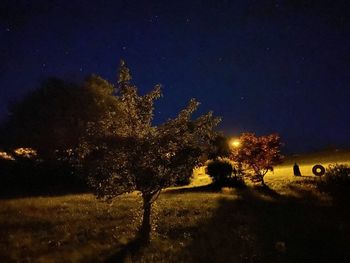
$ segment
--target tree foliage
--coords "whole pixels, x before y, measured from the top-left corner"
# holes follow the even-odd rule
[[[87,171],[89,183],[98,197],[106,199],[110,199],[121,194],[137,190],[142,194],[144,213],[142,226],[140,232],[145,240],[149,240],[150,226],[150,217],[151,205],[158,196],[161,190],[175,184],[179,179],[191,176],[193,168],[200,164],[200,157],[211,147],[210,143],[216,135],[214,129],[220,120],[210,112],[192,120],[192,115],[197,108],[199,104],[196,100],[192,99],[186,108],[181,111],[177,117],[157,126],[152,125],[154,106],[154,101],[161,96],[161,90],[158,84],[153,90],[145,95],[139,95],[137,88],[132,82],[131,74],[125,63],[122,60],[118,74],[118,79],[114,94],[120,113],[116,119],[111,113],[104,118],[90,124],[87,137],[85,136],[79,148],[80,165]]]
[[[230,182],[232,177],[233,169],[231,162],[227,159],[223,159],[219,158],[214,160],[210,160],[207,164],[207,174],[212,178],[214,185],[218,186],[222,186],[229,185]]]
[[[208,154],[208,159],[212,159],[225,158],[230,156],[231,151],[228,138],[221,134],[219,134],[212,140],[211,144],[212,146]]]
[[[317,181],[317,185],[321,191],[327,192],[338,198],[344,198],[349,200],[350,194],[349,196],[350,190],[350,166],[346,164],[340,164],[336,163],[334,164],[330,164],[326,170],[325,175],[321,177],[321,179]]]
[[[6,190],[11,189],[11,193],[20,192],[29,194],[34,193],[65,193],[69,191],[86,191],[86,185],[71,161],[71,156],[74,156],[74,151],[80,144],[81,138],[85,136],[90,123],[104,118],[108,115],[119,116],[116,100],[113,96],[114,86],[97,76],[91,75],[79,84],[56,78],[50,78],[41,83],[39,87],[30,93],[23,100],[10,107],[10,114],[6,120],[1,126],[0,146],[9,153],[13,152],[16,161],[3,163],[1,169],[3,174],[9,179],[4,184],[5,176],[3,180],[2,188]],[[34,149],[35,156],[27,156],[18,153],[18,149]]]
[[[116,99],[112,96],[114,89],[112,85],[98,76],[92,75],[87,78],[82,85],[56,78],[50,78],[43,82],[38,89],[29,94],[21,101],[13,105],[10,109],[10,115],[1,128],[2,145],[4,145],[8,148],[29,147],[35,149],[41,158],[49,158],[53,159],[69,150],[74,149],[79,145],[80,139],[85,133],[89,123],[102,119],[108,114],[114,113],[117,109]]]
[[[257,136],[252,133],[244,133],[239,137],[240,146],[232,149],[231,159],[239,164],[244,166],[247,170],[253,173],[251,178],[253,181],[260,182],[264,185],[264,177],[268,171],[273,171],[273,167],[278,164],[282,162],[283,158],[280,152],[280,149],[282,145],[280,138],[278,134],[272,134],[265,136]]]

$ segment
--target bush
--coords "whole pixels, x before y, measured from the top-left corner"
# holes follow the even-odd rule
[[[326,170],[325,174],[321,179],[318,184],[320,190],[334,194],[338,194],[342,195],[350,193],[350,168],[348,165],[340,164],[331,164]]]
[[[225,185],[229,184],[232,177],[233,168],[231,163],[229,160],[225,159],[218,159],[214,160],[211,160],[207,165],[207,173],[212,179],[214,184],[222,186]]]
[[[187,173],[185,173],[180,176],[180,175],[177,177],[174,183],[174,186],[185,186],[190,184],[192,179],[193,179],[193,170],[191,170]]]

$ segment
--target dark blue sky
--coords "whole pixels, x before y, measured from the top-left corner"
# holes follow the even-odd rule
[[[332,146],[350,147],[350,11],[349,1],[290,1],[252,1],[245,0],[237,1],[190,1],[63,1],[33,0],[29,1],[1,0],[0,5],[0,117],[6,116],[7,103],[20,99],[24,94],[38,86],[39,81],[48,76],[54,76],[79,80],[89,73],[95,73],[114,82],[119,59],[124,58],[132,70],[135,81],[141,92],[146,92],[156,83],[162,83],[164,96],[157,104],[157,122],[172,117],[192,96],[202,102],[201,111],[213,110],[215,114],[224,117],[220,128],[228,135],[234,135],[244,131],[251,131],[261,134],[276,132],[280,133],[288,151],[308,151]]]

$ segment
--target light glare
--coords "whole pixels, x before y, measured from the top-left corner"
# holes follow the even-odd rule
[[[237,139],[233,139],[231,142],[231,146],[235,148],[241,147],[240,146],[241,144],[239,140]]]

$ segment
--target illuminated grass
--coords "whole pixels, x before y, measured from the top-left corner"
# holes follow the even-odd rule
[[[300,196],[300,192],[303,191],[313,195],[317,195],[317,197],[323,200],[329,198],[325,195],[320,193],[315,189],[316,187],[315,183],[322,178],[313,175],[312,170],[313,166],[317,164],[322,164],[326,169],[331,164],[337,163],[341,163],[350,165],[350,152],[337,152],[327,158],[326,153],[322,153],[303,155],[296,157],[287,159],[285,163],[276,167],[273,172],[270,172],[265,176],[267,184],[271,187],[279,191],[279,193],[286,195],[296,196]],[[302,176],[300,177],[294,176],[293,171],[293,165],[296,161],[299,165]]]

